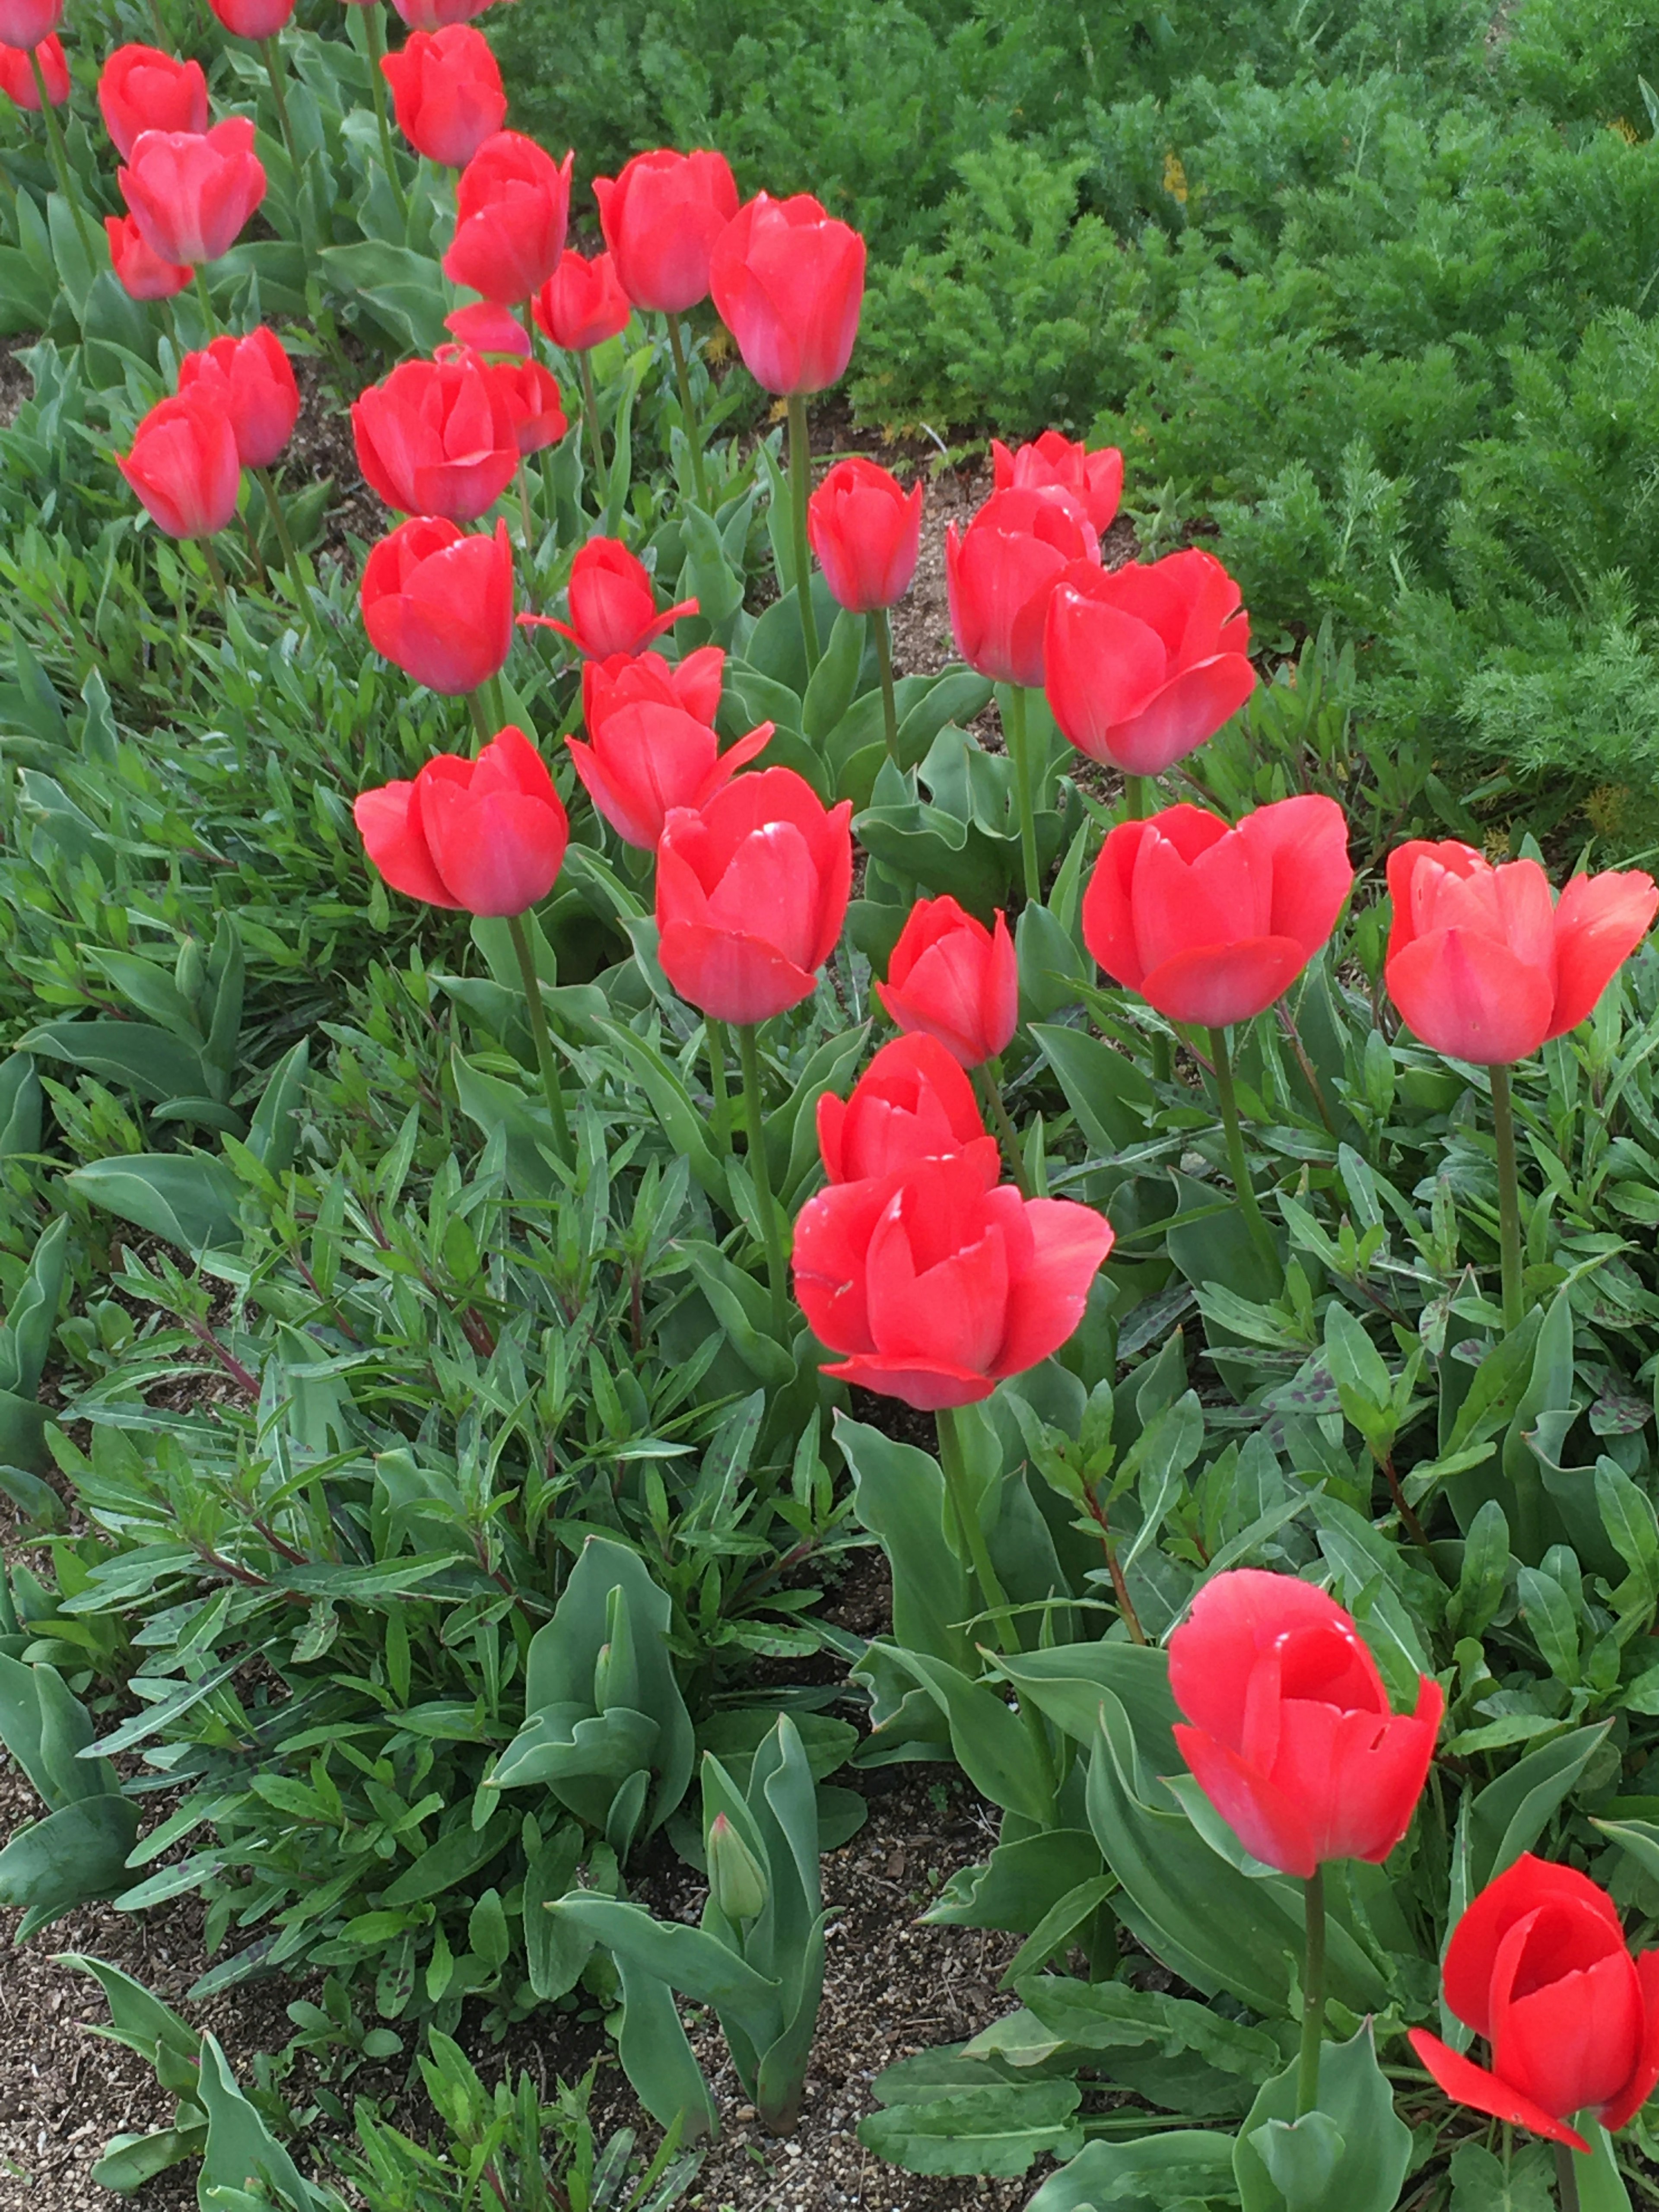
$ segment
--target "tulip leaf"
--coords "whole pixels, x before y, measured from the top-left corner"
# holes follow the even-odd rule
[[[623,2018],[617,2038],[618,2053],[629,2080],[647,2110],[665,2129],[681,2123],[681,2141],[694,2141],[716,2131],[716,2113],[711,2096],[684,2030],[671,1985],[624,1952],[617,1956],[623,1995]]]
[[[1083,2132],[1073,2118],[1081,2096],[1073,2081],[1003,2081],[992,2076],[957,2094],[927,2100],[893,2101],[859,2122],[858,2137],[866,2148],[906,2170],[923,2175],[978,2175],[1006,2179],[1024,2173],[1039,2156],[1070,2157],[1080,2148]]]
[[[1471,1802],[1469,1830],[1471,1896],[1537,1844],[1553,1814],[1565,1799],[1613,1726],[1610,1721],[1577,1729],[1531,1753],[1480,1791]]]
[[[1349,2042],[1321,2045],[1318,2106],[1301,2121],[1297,2118],[1297,2067],[1293,2064],[1264,2084],[1240,2130],[1234,2148],[1234,2170],[1243,2212],[1324,2212],[1339,2204],[1344,2212],[1393,2212],[1412,2157],[1413,2132],[1395,2114],[1392,2090],[1376,2060],[1370,2021],[1365,2022]]]
[[[1164,2132],[1129,2142],[1091,2142],[1060,2172],[1049,2177],[1031,2199],[1026,2212],[1161,2212],[1170,2205],[1192,2206],[1232,2199],[1232,2136],[1217,2131],[1194,2130]]]
[[[1550,2156],[1540,2143],[1516,2142],[1507,2164],[1476,2142],[1465,2141],[1453,2151],[1448,2170],[1451,2187],[1450,2212],[1556,2212],[1556,2201],[1549,2170]]]
[[[1024,1934],[1030,1932],[1056,1904],[1079,1884],[1097,1875],[1102,1863],[1099,1846],[1091,1832],[1073,1828],[1051,1829],[998,1844],[984,1863],[959,1870],[946,1882],[935,1904],[919,1917],[924,1923],[994,1929]]]
[[[890,1656],[923,1686],[949,1721],[953,1753],[970,1780],[993,1802],[1044,1828],[1054,1825],[1053,1787],[1042,1768],[1027,1729],[1003,1698],[946,1662],[922,1653],[890,1647]]]
[[[127,1088],[143,1100],[156,1102],[207,1094],[211,1087],[200,1050],[163,1030],[145,1023],[99,1018],[88,1020],[70,1018],[38,1025],[18,1042],[21,1049],[69,1061],[106,1081]]]
[[[117,1155],[72,1170],[66,1182],[91,1203],[194,1255],[210,1248],[240,1245],[240,1184],[224,1162],[198,1151],[180,1153]]]
[[[128,1883],[125,1863],[137,1834],[139,1814],[136,1803],[118,1795],[100,1794],[64,1805],[41,1820],[15,1832],[0,1853],[0,1906],[23,1910],[25,1916],[19,1940],[83,1903],[115,1895]]]

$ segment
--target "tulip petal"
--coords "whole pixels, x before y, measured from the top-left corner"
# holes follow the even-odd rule
[[[1352,1629],[1352,1620],[1329,1593],[1293,1576],[1246,1567],[1218,1576],[1202,1589],[1170,1642],[1170,1683],[1174,1700],[1188,1722],[1237,1747],[1243,1742],[1249,1682],[1260,1656],[1285,1639],[1333,1632],[1342,1634],[1352,1649],[1344,1688],[1350,1698],[1366,1695],[1379,1715],[1389,1711],[1387,1696],[1374,1661]]]
[[[1480,1065],[1498,1065],[1525,1058],[1537,1049],[1548,1033],[1555,999],[1550,978],[1492,938],[1463,929],[1449,929],[1416,938],[1389,958],[1384,974],[1389,994],[1409,1027],[1425,1043],[1450,1057]]]
[[[1007,1303],[1007,1329],[992,1370],[999,1378],[1026,1371],[1061,1348],[1080,1323],[1095,1277],[1111,1250],[1115,1234],[1106,1218],[1092,1208],[1070,1201],[1038,1199],[1024,1201],[1024,1218],[1031,1232],[1033,1249],[1027,1263],[1010,1285]]]
[[[1235,944],[1194,947],[1177,954],[1143,977],[1139,988],[1142,997],[1170,1019],[1223,1028],[1249,1019],[1265,1010],[1286,991],[1306,966],[1308,956],[1302,945],[1291,938],[1266,936]]]
[[[1130,775],[1158,775],[1214,736],[1251,696],[1256,680],[1253,665],[1245,655],[1229,653],[1197,663],[1152,695],[1133,718],[1105,728],[1096,757],[1109,759]]]
[[[1522,1917],[1549,1904],[1565,1905],[1601,1923],[1605,1934],[1616,1942],[1623,1942],[1622,1923],[1610,1897],[1584,1874],[1524,1852],[1504,1872],[1477,1893],[1457,1922],[1446,1950],[1443,1972],[1445,2001],[1454,2014],[1483,2037],[1492,2035],[1491,1991],[1498,1950],[1511,1927]]]
[[[411,781],[401,781],[361,793],[353,804],[354,818],[370,859],[391,888],[435,906],[458,910],[463,902],[453,896],[437,871],[424,838],[411,819],[410,802],[416,787]]]
[[[1616,1948],[1590,1963],[1556,1972],[1557,1958],[1534,1955],[1548,1944],[1549,1923],[1563,1909],[1548,1907],[1517,1924],[1501,1948],[1494,1979],[1495,1992],[1510,1982],[1522,1990],[1495,2008],[1492,2064],[1504,2081],[1523,2087],[1544,2108],[1562,2114],[1600,2107],[1628,2081],[1633,2058],[1642,2049],[1645,2021],[1641,1985],[1621,1933]],[[1572,1956],[1576,1932],[1570,1923],[1557,1933],[1556,1948]]]
[[[1659,910],[1659,889],[1644,872],[1607,872],[1594,876],[1576,876],[1564,887],[1554,915],[1557,968],[1555,1005],[1547,1036],[1560,1035],[1589,1016],[1616,969],[1635,951]]]
[[[1523,2126],[1547,2139],[1585,2154],[1590,2147],[1582,2136],[1494,2075],[1453,2050],[1429,2031],[1413,2028],[1407,2037],[1414,2053],[1446,2095],[1455,2102],[1514,2125]]]
[[[980,1373],[925,1365],[897,1357],[859,1355],[821,1370],[831,1377],[855,1383],[883,1395],[894,1397],[920,1411],[933,1412],[980,1401],[989,1396],[995,1385]]]
[[[1623,2129],[1647,2101],[1659,2081],[1659,1951],[1650,1950],[1638,1955],[1635,1960],[1644,2005],[1644,2022],[1637,2062],[1628,2081],[1601,2112],[1601,2123],[1611,2133]]]
[[[659,963],[676,991],[708,1016],[738,1024],[766,1020],[810,997],[816,988],[816,976],[795,965],[774,946],[760,939],[692,922],[673,921],[663,928],[659,945]]]
[[[1318,1863],[1314,1840],[1299,1808],[1267,1778],[1204,1730],[1177,1723],[1173,1731],[1179,1749],[1203,1793],[1253,1856],[1285,1873],[1305,1879],[1315,1872]]]

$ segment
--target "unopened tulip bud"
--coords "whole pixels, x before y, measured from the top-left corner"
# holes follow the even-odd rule
[[[718,1814],[708,1832],[707,1851],[710,1890],[714,1903],[728,1921],[738,1923],[756,1919],[765,1908],[769,1893],[766,1873],[726,1816]]]

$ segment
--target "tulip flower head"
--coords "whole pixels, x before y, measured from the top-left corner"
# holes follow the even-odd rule
[[[410,32],[433,33],[453,25],[468,23],[493,3],[493,0],[392,0],[396,12]],[[362,0],[350,0],[350,4],[362,4]],[[374,4],[374,0],[368,0],[368,4]]]
[[[241,477],[234,428],[227,413],[209,401],[185,392],[158,402],[139,422],[130,453],[117,457],[119,471],[158,526],[174,538],[206,538],[224,528],[234,517]]]
[[[494,536],[465,535],[453,524],[441,518],[421,516],[405,522],[374,547],[366,563],[360,595],[366,630],[374,648],[418,683],[448,696],[472,692],[501,670],[507,657],[513,635],[514,558],[505,521],[498,522]]]
[[[1109,572],[1084,562],[1063,573],[1048,604],[1044,644],[1044,688],[1057,725],[1080,752],[1133,775],[1157,775],[1212,737],[1249,697],[1257,679],[1249,656],[1249,623],[1237,584],[1213,555],[1188,548],[1152,564],[1128,563]]]
[[[271,466],[286,447],[300,413],[301,398],[289,357],[272,331],[263,325],[242,339],[222,335],[204,349],[186,356],[179,368],[179,392],[193,392],[225,415],[232,425],[241,466],[253,468]]]
[[[998,1140],[986,1133],[971,1081],[957,1059],[933,1037],[917,1031],[890,1040],[879,1049],[847,1099],[826,1091],[817,1099],[816,1123],[821,1156],[829,1182],[836,1184],[888,1176],[927,1158],[967,1153],[975,1159],[988,1188],[1000,1173]]]
[[[539,363],[528,360],[494,365],[489,372],[504,398],[520,459],[556,443],[566,434],[568,424],[562,406],[560,386],[551,373]]]
[[[247,118],[232,117],[204,133],[148,131],[141,134],[117,179],[139,232],[150,251],[164,262],[196,267],[212,261],[227,252],[264,197],[267,179],[254,150],[254,125]]]
[[[614,179],[597,178],[593,185],[603,233],[617,280],[629,301],[644,309],[672,313],[682,312],[708,296],[711,256],[715,242],[738,211],[738,194],[728,162],[720,153],[701,149],[687,154],[660,148],[635,155]]]
[[[208,0],[210,9],[223,27],[234,34],[256,42],[274,36],[291,21],[295,0]]]
[[[628,845],[654,852],[671,810],[702,808],[764,748],[774,732],[771,722],[761,724],[722,752],[712,726],[680,703],[671,675],[627,678],[626,671],[639,665],[615,660],[586,665],[590,674],[605,668],[621,671],[617,678],[584,684],[588,742],[567,739],[576,771],[599,811]]]
[[[537,324],[554,343],[568,351],[588,351],[621,332],[631,317],[633,305],[617,276],[613,257],[606,252],[590,259],[568,248],[555,271],[535,297],[532,309]]]
[[[209,112],[205,76],[198,61],[185,61],[143,44],[128,44],[112,52],[100,71],[97,89],[99,108],[111,140],[123,160],[130,156],[139,136],[146,130],[202,134],[208,129]]]
[[[1169,1019],[1220,1028],[1251,1018],[1280,997],[1328,941],[1352,882],[1346,821],[1336,802],[1322,795],[1300,795],[1257,808],[1231,829],[1207,811],[1183,803],[1145,820],[1121,822],[1109,833],[1085,894],[1081,913],[1084,940],[1093,957],[1113,980],[1138,993]]]
[[[709,263],[709,286],[716,309],[735,340],[745,365],[763,388],[785,397],[820,392],[838,382],[847,368],[858,329],[865,281],[866,248],[862,237],[806,193],[776,201],[763,192],[740,209],[715,242]]]
[[[1202,1792],[1252,1855],[1284,1873],[1306,1879],[1328,1861],[1348,1856],[1380,1864],[1404,1836],[1425,1781],[1445,1702],[1435,1680],[1422,1676],[1413,1712],[1395,1716],[1378,1669],[1352,1619],[1329,1595],[1288,1574],[1243,1568],[1222,1572],[1203,1586],[1169,1644],[1170,1692],[1185,1720],[1173,1733]]]
[[[399,781],[361,794],[353,814],[369,856],[392,888],[431,904],[493,917],[520,915],[548,895],[560,872],[568,838],[567,815],[544,763],[521,729],[510,725],[499,732],[473,761],[445,753],[428,761],[412,781]]]
[[[719,713],[722,693],[724,651],[712,644],[696,650],[674,664],[653,651],[585,660],[582,672],[583,715],[589,730],[623,706],[645,702],[667,704],[712,726]]]
[[[658,848],[656,907],[660,965],[674,989],[691,1005],[716,1019],[744,1024],[763,1021],[809,997],[842,927],[851,885],[850,801],[826,810],[805,780],[787,769],[777,768],[734,778],[698,809],[678,809],[668,814]]]
[[[923,1158],[889,1176],[833,1184],[808,1202],[796,1222],[793,1255],[795,1293],[810,1325],[823,1344],[845,1356],[824,1372],[929,1412],[988,1398],[999,1381],[1039,1364],[1064,1345],[1083,1317],[1092,1281],[1112,1247],[1113,1231],[1103,1216],[1071,1200],[1024,1200],[1013,1187],[995,1185],[996,1155],[971,1147],[951,1155]]]
[[[58,29],[63,19],[63,0],[0,0],[0,43],[21,50],[26,54],[46,41]]]
[[[165,262],[153,253],[141,234],[132,216],[105,217],[105,226],[113,273],[131,298],[145,300],[173,297],[192,282],[192,271],[188,266]]]
[[[908,495],[890,471],[860,457],[836,462],[813,492],[808,504],[807,527],[811,548],[823,568],[836,604],[856,614],[894,606],[910,588],[919,556],[923,491],[920,480]]]
[[[0,44],[0,92],[21,111],[38,112],[41,103],[29,51]],[[40,63],[47,100],[53,107],[64,104],[70,94],[70,77],[65,56],[60,40],[54,34],[40,41],[33,52]]]
[[[1556,901],[1542,866],[1528,858],[1493,866],[1477,851],[1460,842],[1412,841],[1389,854],[1388,875],[1394,918],[1384,974],[1389,994],[1412,1030],[1435,1050],[1474,1064],[1496,1066],[1523,1058],[1589,1017],[1618,968],[1642,940],[1659,908],[1659,888],[1641,871],[1613,871],[1571,878]]]
[[[569,640],[584,657],[602,659],[638,653],[682,617],[697,611],[698,601],[690,599],[659,613],[649,570],[619,540],[597,537],[587,541],[574,558],[568,587],[569,623],[547,617],[526,615],[519,617],[526,625],[551,628]]]
[[[951,623],[958,649],[971,666],[993,680],[1032,689],[1042,684],[1045,625],[1050,598],[1070,562],[1099,562],[1098,538],[1081,505],[1063,491],[1045,492],[1027,488],[994,492],[962,532],[953,522],[946,532],[946,575]]]
[[[433,32],[414,31],[400,52],[382,57],[380,66],[392,94],[397,124],[417,154],[445,167],[464,169],[489,137],[501,130],[507,105],[498,64],[486,38],[465,22],[455,22]]]
[[[1451,2100],[1584,2154],[1591,2146],[1568,2123],[1573,2115],[1589,2112],[1611,2133],[1626,2125],[1659,2084],[1659,1949],[1631,1957],[1616,1905],[1607,1893],[1582,1873],[1524,1854],[1473,1899],[1452,1933],[1443,1966],[1446,2007],[1490,2045],[1491,2068],[1483,2067],[1425,2030],[1413,2030],[1408,2039],[1418,2058]]]
[[[937,1040],[965,1070],[1000,1055],[1017,1027],[1018,987],[1015,949],[1000,909],[991,930],[948,896],[916,901],[890,955],[887,981],[873,986],[884,1010],[902,1031],[923,1033]]]
[[[461,173],[458,186],[455,234],[441,264],[447,277],[500,304],[516,307],[528,301],[556,270],[565,246],[574,153],[558,164],[532,140],[515,131],[499,131],[485,140]]]
[[[511,483],[518,467],[519,448],[514,417],[495,373],[473,352],[448,348],[440,359],[401,362],[380,384],[368,386],[352,404],[352,425],[359,461],[368,484],[390,508],[414,515],[441,515],[459,525],[482,516]]]
[[[1082,445],[1052,429],[1012,452],[1000,441],[992,440],[994,490],[1015,488],[1044,490],[1056,488],[1070,495],[1082,507],[1096,532],[1103,537],[1115,517],[1121,495],[1124,465],[1121,451],[1113,447],[1090,453]]]
[[[532,351],[531,337],[518,317],[506,307],[492,301],[477,301],[456,309],[445,318],[445,325],[462,348],[480,353],[528,360]]]

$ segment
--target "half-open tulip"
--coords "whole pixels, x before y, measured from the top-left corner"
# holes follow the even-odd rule
[[[1253,1856],[1287,1874],[1305,1878],[1327,1861],[1348,1857],[1381,1863],[1404,1836],[1425,1783],[1443,1711],[1444,1695],[1432,1677],[1421,1677],[1413,1712],[1394,1715],[1378,1668],[1353,1620],[1328,1594],[1290,1575],[1243,1568],[1222,1572],[1205,1585],[1169,1643],[1170,1692],[1185,1720],[1174,1729],[1177,1744],[1200,1789]]]
[[[1222,1028],[1253,1018],[1283,994],[1328,940],[1352,882],[1346,821],[1337,803],[1324,795],[1304,794],[1257,808],[1232,828],[1207,811],[1183,803],[1145,820],[1120,822],[1108,835],[1083,899],[1082,922],[1085,944],[1105,972],[1173,1020]]]
[[[468,22],[492,4],[492,0],[391,0],[396,12],[410,32],[434,33],[453,25]],[[362,4],[362,0],[352,0],[352,4]]]
[[[530,300],[557,267],[565,245],[574,154],[559,164],[531,138],[512,131],[499,131],[487,139],[462,171],[457,188],[457,219],[453,238],[441,264],[448,278],[501,304],[516,306]]]
[[[1568,2123],[1575,2114],[1591,2113],[1611,2132],[1628,2124],[1659,2083],[1659,1949],[1631,1955],[1614,1899],[1583,1873],[1524,1854],[1473,1899],[1453,1930],[1443,1966],[1443,1989],[1446,2007],[1490,2045],[1490,2069],[1455,2051],[1427,2030],[1413,2030],[1408,2039],[1419,2061],[1453,2101],[1583,2153],[1590,2146]]]
[[[520,619],[527,625],[551,628],[568,638],[584,656],[600,659],[637,653],[682,617],[697,611],[697,601],[690,599],[659,613],[649,570],[618,539],[593,538],[575,556],[568,585],[568,623],[548,617],[525,615]]]
[[[29,51],[0,45],[0,92],[20,109],[37,112],[40,106],[40,89],[36,82]],[[47,100],[54,107],[63,105],[70,94],[70,77],[64,49],[57,36],[51,36],[41,41],[33,52],[40,64]]]
[[[612,256],[605,252],[590,259],[568,248],[532,305],[536,323],[555,343],[569,351],[588,351],[618,334],[628,325],[633,305],[617,276]]]
[[[512,550],[505,521],[498,521],[494,536],[465,535],[446,519],[422,516],[406,522],[380,542],[368,557],[361,587],[361,605],[370,642],[418,683],[449,696],[477,690],[504,665],[512,641],[514,575]]]
[[[100,72],[96,90],[100,111],[111,139],[123,160],[130,155],[139,136],[146,130],[199,133],[207,131],[209,112],[205,76],[198,61],[185,61],[143,44],[127,44],[111,52]]]
[[[225,527],[234,517],[241,477],[234,430],[226,411],[185,392],[161,400],[140,421],[130,453],[117,459],[119,470],[159,528],[177,538],[210,537]]]
[[[489,370],[505,399],[520,458],[541,450],[563,438],[568,426],[557,380],[544,366],[530,360],[496,364]]]
[[[141,134],[117,180],[144,242],[161,261],[197,266],[215,260],[228,250],[264,196],[265,173],[254,151],[255,126],[246,117],[231,117],[204,133],[147,131]]]
[[[132,216],[105,217],[105,224],[112,270],[118,280],[131,296],[142,301],[174,296],[192,282],[192,272],[189,266],[166,262],[155,254],[145,242]]]
[[[1237,585],[1216,557],[1200,549],[1186,549],[1151,564],[1129,563],[1108,572],[1086,562],[1065,572],[1048,604],[1044,647],[1044,688],[1058,726],[1079,750],[1131,775],[1157,775],[1213,736],[1250,696],[1257,679],[1249,656],[1249,623]]]
[[[777,201],[763,192],[743,206],[716,240],[709,262],[709,286],[717,311],[735,340],[745,366],[763,387],[781,397],[820,392],[837,382],[846,370],[857,334],[865,281],[866,248],[863,238],[807,193]]]
[[[432,33],[414,31],[400,51],[383,57],[380,65],[392,91],[398,125],[418,155],[443,167],[464,169],[488,138],[501,129],[507,106],[498,64],[486,38],[467,23],[456,22]]]
[[[521,730],[508,725],[471,760],[445,753],[428,761],[412,781],[400,781],[362,793],[355,803],[354,816],[369,855],[391,887],[430,903],[495,918],[520,915],[547,896],[560,872],[569,836],[566,813],[544,761]]]
[[[656,907],[660,965],[674,989],[690,1004],[715,1019],[745,1024],[765,1020],[811,995],[818,970],[835,946],[844,919],[851,886],[850,801],[826,810],[803,777],[778,767],[734,779],[698,810],[679,809],[668,815],[658,848]]]
[[[493,301],[478,301],[454,310],[445,318],[445,326],[462,346],[483,354],[529,359],[532,351],[531,337],[514,312]]]
[[[775,725],[764,722],[721,752],[714,729],[678,704],[667,684],[668,696],[646,695],[641,690],[620,701],[608,696],[602,711],[587,718],[588,742],[567,739],[575,769],[600,814],[629,845],[653,852],[672,809],[702,807],[766,746]]]
[[[209,0],[210,8],[221,24],[234,34],[256,42],[276,35],[292,19],[295,0]]]
[[[1389,854],[1388,876],[1394,919],[1384,974],[1389,994],[1413,1032],[1438,1052],[1473,1063],[1495,1066],[1523,1058],[1588,1017],[1618,968],[1644,936],[1659,908],[1659,888],[1641,871],[1613,871],[1571,878],[1556,901],[1543,867],[1528,858],[1494,866],[1474,848],[1455,842],[1410,842]]]
[[[833,1184],[809,1201],[796,1222],[793,1255],[795,1294],[815,1334],[842,1359],[825,1372],[929,1412],[988,1398],[999,1381],[1031,1367],[1059,1350],[1081,1322],[1092,1281],[1112,1247],[1113,1231],[1101,1214],[1069,1200],[1024,1200],[1012,1186],[994,1187],[996,1156],[975,1149],[920,1160],[889,1176]]]
[[[1044,633],[1048,605],[1062,572],[1073,562],[1098,562],[1098,538],[1081,506],[1064,492],[1042,492],[1027,488],[994,492],[960,533],[955,522],[946,530],[946,576],[951,623],[958,648],[969,665],[994,681],[1034,689],[1042,684]]]
[[[203,350],[187,355],[179,366],[179,392],[194,391],[228,416],[232,425],[242,466],[264,469],[275,462],[287,444],[299,415],[301,398],[290,359],[272,331],[262,325],[243,338],[221,335]]]
[[[1001,1054],[1017,1027],[1018,986],[1015,947],[1000,909],[991,930],[948,895],[915,902],[890,955],[887,980],[873,986],[884,1010],[902,1031],[923,1033],[937,1040],[963,1068],[971,1068]]]
[[[368,386],[353,404],[351,416],[358,459],[368,483],[387,506],[408,514],[442,516],[460,524],[483,514],[514,480],[520,452],[513,416],[495,371],[465,349],[446,349],[442,358],[401,362],[380,385]]]
[[[1043,432],[1036,440],[1012,451],[1000,441],[993,440],[994,490],[1017,488],[1041,490],[1058,489],[1070,494],[1083,508],[1095,531],[1103,537],[1117,514],[1123,479],[1123,457],[1120,449],[1110,447],[1091,452],[1053,429]]]
[[[809,499],[807,522],[809,541],[838,605],[855,613],[867,613],[895,605],[910,587],[919,556],[923,490],[919,480],[908,495],[890,471],[860,456],[836,462]]]
[[[672,706],[712,726],[719,713],[723,687],[724,651],[712,644],[697,649],[674,664],[653,651],[585,660],[582,671],[583,718],[589,729],[624,706],[649,701]]]
[[[28,52],[58,31],[63,18],[63,0],[0,0],[0,42]]]
[[[816,1110],[817,1133],[826,1176],[832,1184],[884,1176],[925,1158],[965,1152],[976,1158],[986,1188],[996,1181],[1000,1169],[997,1139],[986,1133],[971,1082],[957,1060],[935,1038],[918,1031],[890,1040],[880,1048],[846,1100],[830,1091],[820,1094]]]
[[[635,155],[616,177],[593,180],[602,229],[621,286],[630,301],[642,308],[666,313],[681,312],[706,298],[709,289],[710,256],[715,242],[738,210],[738,194],[728,162],[720,153],[702,149],[687,154],[660,148]]]

